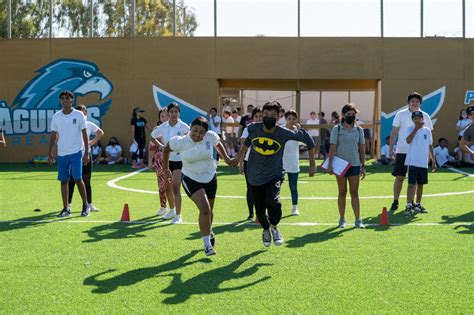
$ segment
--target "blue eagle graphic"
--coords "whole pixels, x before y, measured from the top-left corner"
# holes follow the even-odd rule
[[[21,109],[31,110],[34,109],[60,109],[59,94],[62,90],[70,90],[74,92],[77,100],[77,96],[81,97],[93,93],[99,93],[99,101],[102,101],[110,95],[113,89],[112,83],[99,72],[99,68],[95,64],[83,60],[67,59],[58,59],[43,67],[36,71],[38,75],[28,82],[16,97],[13,102],[10,110]],[[100,108],[101,118],[109,110],[112,100],[108,100],[101,104],[88,104],[86,105]],[[2,106],[6,106],[5,102]]]
[[[180,119],[187,124],[190,125],[193,119],[199,116],[207,117],[207,113],[203,110],[194,105],[187,102],[166,91],[161,89],[156,86],[153,86],[153,94],[156,106],[159,110],[164,107],[173,102],[176,102],[180,107]]]
[[[428,94],[423,97],[423,101],[420,109],[428,114],[432,120],[433,127],[437,121],[436,116],[443,106],[446,92],[446,85]],[[395,118],[396,113],[408,107],[408,104],[407,104],[388,114],[384,112],[381,113],[381,138],[382,144],[385,143],[385,138],[390,135],[394,118]]]

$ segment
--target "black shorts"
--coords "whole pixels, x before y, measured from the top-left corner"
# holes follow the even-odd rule
[[[406,154],[397,153],[395,158],[395,162],[394,167],[392,173],[393,176],[397,176],[406,177],[407,172],[408,168],[405,164],[406,156]]]
[[[411,184],[418,184],[423,185],[428,183],[428,169],[414,166],[409,166],[408,169],[408,183]]]
[[[172,173],[175,170],[181,170],[183,165],[181,161],[169,161],[169,168]]]
[[[344,177],[346,177],[359,176],[361,172],[361,167],[359,166],[351,166],[346,172],[344,175]]]
[[[206,183],[201,183],[196,181],[184,175],[182,177],[182,184],[185,191],[188,196],[190,197],[196,192],[201,189],[204,189],[205,191],[206,196],[210,199],[215,199],[216,194],[217,190],[217,179],[216,174],[210,182]]]

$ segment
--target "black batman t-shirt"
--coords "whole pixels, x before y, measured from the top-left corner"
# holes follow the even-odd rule
[[[272,133],[264,133],[262,123],[252,123],[247,128],[249,134],[244,143],[251,150],[247,165],[248,169],[247,174],[250,185],[255,186],[261,186],[278,177],[283,177],[283,154],[285,145],[287,141],[292,140],[299,141],[307,144],[309,150],[315,147],[314,142],[305,129],[299,129],[295,131],[291,131],[283,127],[276,126],[276,130]]]

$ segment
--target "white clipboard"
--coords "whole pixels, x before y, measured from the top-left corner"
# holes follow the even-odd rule
[[[347,171],[350,167],[350,163],[336,156],[334,156],[332,164],[333,172],[335,175],[340,176],[344,176]],[[325,170],[327,170],[329,162],[329,158],[328,158],[319,166]]]

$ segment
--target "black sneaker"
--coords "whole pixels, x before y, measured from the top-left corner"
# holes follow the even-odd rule
[[[89,216],[90,212],[90,206],[88,205],[83,205],[81,215],[82,217],[86,217]]]
[[[398,209],[399,205],[398,201],[396,200],[394,200],[389,211],[396,211]]]
[[[69,217],[71,214],[70,210],[66,208],[67,209],[63,209],[57,216],[58,217]]]
[[[417,213],[428,213],[428,211],[420,204],[416,204],[414,207],[414,211]]]
[[[273,238],[274,244],[278,246],[282,245],[284,241],[283,237],[281,233],[277,227],[273,227],[272,229],[271,227],[271,231]]]
[[[215,236],[213,232],[214,231],[211,231],[210,236],[210,242],[213,247],[215,246]]]
[[[262,237],[264,247],[269,247],[271,244],[272,239],[271,234],[269,229],[267,230],[263,230]]]
[[[216,253],[212,246],[205,246],[204,249],[204,251],[207,257],[208,256],[215,255]]]
[[[404,216],[407,217],[413,215],[415,212],[413,207],[414,206],[410,204],[408,205],[407,205],[404,212],[403,213]]]

